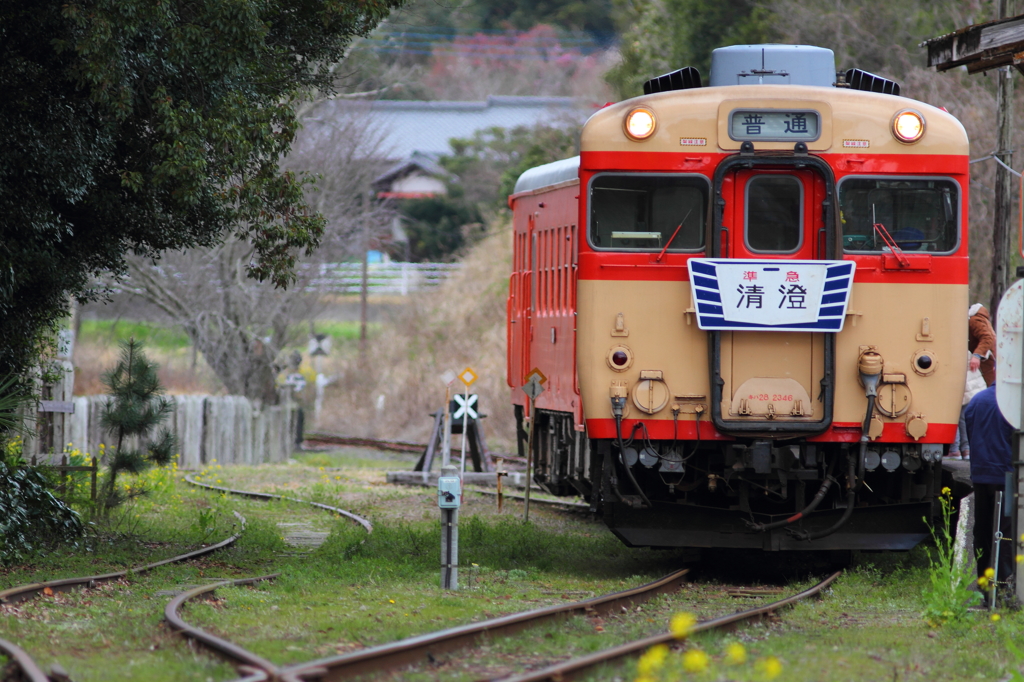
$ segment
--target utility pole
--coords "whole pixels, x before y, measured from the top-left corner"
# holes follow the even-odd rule
[[[965,65],[970,75],[996,69],[997,75],[997,148],[993,154],[1001,163],[997,170],[993,227],[993,257],[990,282],[991,287],[990,314],[994,317],[1000,300],[1009,283],[1010,245],[1014,222],[1012,173],[1008,169],[1012,162],[1013,102],[1013,68],[1024,73],[1024,16],[1014,16],[1014,0],[998,0],[998,20],[961,28],[951,33],[924,41],[921,45],[928,49],[928,65],[944,71]]]
[[[366,209],[361,217],[362,225],[362,258],[360,300],[360,328],[359,347],[360,363],[365,366],[367,347],[367,318],[368,296],[368,270],[370,239],[369,231],[370,211]],[[372,195],[363,199],[367,202],[366,208],[369,209],[372,204]]]
[[[997,68],[997,149],[994,155],[1006,165],[998,165],[995,192],[995,206],[993,228],[993,261],[991,271],[991,293],[989,310],[991,319],[994,319],[999,302],[1009,283],[1010,239],[1012,232],[1013,177],[1007,167],[1012,167],[1013,143],[1013,71],[1008,64]],[[999,0],[999,20],[1012,16],[1014,0]]]

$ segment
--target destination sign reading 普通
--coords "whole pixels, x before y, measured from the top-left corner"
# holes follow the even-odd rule
[[[735,140],[748,141],[812,141],[817,139],[820,133],[819,114],[815,111],[753,110],[736,110],[731,113],[730,128],[730,136]]]

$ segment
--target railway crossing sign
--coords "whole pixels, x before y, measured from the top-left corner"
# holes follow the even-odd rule
[[[478,376],[471,367],[466,367],[458,376],[459,380],[465,385],[467,389],[478,379]]]
[[[453,397],[456,408],[452,416],[453,419],[461,419],[465,417],[469,419],[478,419],[478,414],[476,410],[478,401],[478,394],[473,394],[463,395],[454,393]]]
[[[308,343],[307,350],[310,356],[321,356],[328,355],[331,349],[332,342],[330,336],[326,334],[316,334],[310,336]]]
[[[543,383],[538,377],[539,372],[534,371],[530,374],[527,382],[522,387],[523,390],[531,400],[535,400],[545,389],[542,383]]]

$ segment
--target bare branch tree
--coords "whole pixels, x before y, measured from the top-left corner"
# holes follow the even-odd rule
[[[276,288],[269,282],[258,282],[246,277],[246,269],[254,254],[246,242],[231,240],[212,248],[167,253],[159,262],[136,258],[130,260],[130,279],[124,287],[155,305],[182,328],[230,393],[271,404],[277,401],[275,379],[279,368],[275,362],[282,348],[298,340],[297,322],[315,318],[322,309],[323,263],[349,258],[367,248],[367,235],[379,242],[381,234],[390,234],[391,211],[373,200],[370,185],[384,164],[379,136],[365,126],[366,107],[352,106],[344,110],[345,115],[310,122],[297,141],[285,165],[289,170],[314,172],[320,176],[310,201],[329,220],[320,251],[300,261],[295,282],[288,289]]]

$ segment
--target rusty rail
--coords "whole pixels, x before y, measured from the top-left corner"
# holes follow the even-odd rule
[[[98,575],[67,578],[18,586],[0,591],[0,604],[8,604],[23,601],[34,597],[48,589],[52,592],[64,592],[79,587],[92,587],[99,583],[119,579],[131,573],[142,573],[164,565],[185,561],[217,551],[234,543],[240,536],[245,527],[246,520],[240,513],[234,512],[240,523],[243,530],[218,543],[184,554],[122,571]],[[20,669],[23,677],[29,682],[49,682],[49,678],[23,649],[8,641],[0,639],[0,652],[9,657]]]
[[[370,673],[382,673],[400,666],[429,661],[429,657],[469,646],[485,637],[505,636],[555,619],[585,614],[602,613],[644,601],[661,594],[677,590],[688,570],[684,569],[668,575],[657,581],[632,589],[586,600],[510,615],[405,639],[400,641],[289,667],[283,670],[284,679],[319,680],[325,682],[332,682]]]
[[[210,649],[222,657],[234,662],[240,671],[247,675],[244,679],[249,682],[278,679],[280,672],[276,665],[249,651],[220,637],[215,636],[185,622],[178,613],[179,608],[188,600],[212,592],[219,587],[245,585],[273,579],[281,575],[278,573],[264,576],[233,580],[224,580],[189,590],[172,599],[165,607],[164,618],[172,629]]]
[[[304,441],[337,445],[343,445],[359,447],[367,447],[390,451],[416,453],[421,453],[428,446],[424,443],[416,443],[405,441],[396,441],[344,436],[336,434],[313,432],[308,432],[303,435]]]
[[[119,579],[130,573],[142,573],[164,565],[185,561],[217,551],[234,543],[241,536],[241,531],[218,543],[187,553],[142,566],[132,568],[122,571],[90,576],[67,578],[19,586],[0,591],[0,604],[13,603],[34,597],[48,588],[54,592],[60,592],[83,586],[91,587],[98,583]],[[237,512],[233,512],[240,521],[243,532],[245,525],[245,518]]]
[[[11,659],[11,661],[17,665],[21,672],[22,678],[28,682],[50,682],[50,679],[27,653],[22,649],[13,643],[0,638],[0,653]]]
[[[590,655],[560,663],[522,675],[500,678],[502,682],[563,682],[583,673],[592,671],[594,667],[623,658],[637,655],[658,644],[668,644],[677,640],[672,633],[663,633],[598,652]],[[838,578],[842,571],[837,571],[816,585],[795,595],[764,606],[700,622],[691,630],[691,634],[715,629],[745,621],[760,618],[811,596],[818,595]]]
[[[372,522],[363,517],[342,509],[321,503],[268,493],[264,493],[232,489],[199,482],[189,476],[185,476],[185,481],[195,486],[239,496],[260,499],[279,499],[309,505],[344,516],[359,524],[369,533],[373,530]]]

